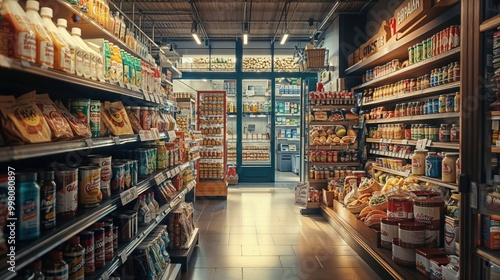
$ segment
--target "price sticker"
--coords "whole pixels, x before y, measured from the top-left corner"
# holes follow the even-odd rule
[[[145,132],[144,130],[140,130],[139,133],[140,142],[141,141],[146,141],[146,137]]]
[[[416,149],[420,150],[425,148],[426,140],[424,143],[423,139],[419,139],[418,141],[417,139]]]
[[[159,185],[165,181],[166,179],[163,173],[164,172],[162,172],[158,174],[154,177],[156,184],[157,185]]]
[[[431,146],[432,144],[432,140],[428,139],[427,142],[426,146]]]
[[[40,68],[46,70],[48,69],[48,66],[46,65],[41,65]]]
[[[123,88],[125,87],[124,83],[122,81],[118,81],[118,85]]]
[[[176,168],[176,172],[178,175],[181,171],[181,168],[179,167]]]
[[[114,142],[116,145],[120,145],[120,139],[117,135],[115,138],[114,136]]]
[[[172,173],[169,169],[169,171],[166,172],[168,173],[166,173],[168,178],[172,178]]]
[[[145,100],[150,101],[151,101],[151,99],[149,95],[150,94],[144,93],[144,96]]]
[[[125,85],[128,90],[131,90],[132,89],[130,85],[131,84],[127,84]]]
[[[136,199],[138,196],[138,194],[137,187],[131,187],[131,188],[121,193],[120,194],[120,198],[123,206],[124,205],[125,205]]]
[[[120,256],[120,258],[123,265],[127,260],[127,256],[126,252],[123,252]]]
[[[85,144],[86,142],[87,147],[92,147],[93,146],[93,142],[92,139],[85,139]]]
[[[170,141],[171,141],[177,138],[175,131],[167,131],[168,137]]]
[[[102,82],[103,83],[107,82],[106,81],[106,79],[102,77],[98,77],[98,81]]]
[[[132,87],[131,85],[132,90],[134,91],[139,92],[139,90],[137,86],[133,85]]]
[[[409,140],[405,139],[401,141],[403,145],[407,145],[408,143],[408,141]]]

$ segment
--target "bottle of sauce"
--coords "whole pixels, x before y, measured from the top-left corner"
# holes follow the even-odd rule
[[[446,153],[444,158],[442,162],[442,181],[444,182],[451,183],[455,183],[456,181],[456,161],[458,160],[459,154],[457,153]]]
[[[17,227],[17,239],[22,241],[26,240],[35,239],[40,236],[40,187],[37,182],[37,172],[17,172],[16,177],[16,199],[18,204],[16,208],[16,216],[19,221],[23,221]]]
[[[0,39],[7,41],[0,46],[0,54],[7,56],[32,62],[36,62],[36,51],[37,53],[36,44],[36,35],[33,26],[20,5],[19,5],[18,0],[7,0],[3,2],[1,11],[2,19],[2,24],[5,28],[0,29]]]
[[[452,126],[450,130],[450,141],[453,142],[459,142],[460,133],[460,129],[458,125],[456,124],[452,124]]]
[[[70,49],[72,60],[71,69],[71,73],[74,73],[79,76],[83,76],[83,57],[81,49],[78,44],[74,41],[72,37],[67,30],[67,23],[66,19],[59,18],[56,25],[58,29],[59,33],[61,37],[66,43]]]
[[[56,223],[56,192],[57,190],[55,180],[55,173],[51,170],[46,170],[38,173],[38,182],[40,186],[40,226],[42,230],[50,229],[55,227]]]
[[[453,81],[455,82],[460,81],[460,67],[458,63],[459,62],[455,62],[454,64],[453,71]]]
[[[97,222],[93,225],[92,230],[94,234],[94,262],[95,268],[100,268],[104,267],[106,262],[105,259],[105,237],[104,222]]]
[[[74,56],[72,56],[71,50],[68,44],[65,42],[60,34],[58,29],[52,20],[53,14],[53,9],[46,7],[42,7],[40,11],[40,15],[42,19],[44,25],[51,37],[54,47],[54,68],[63,71],[74,74],[74,68],[72,68],[74,63]]]
[[[39,259],[35,261],[30,265],[31,272],[32,271],[34,276],[33,280],[44,280],[46,279],[44,274],[42,270],[42,261]]]
[[[81,37],[81,29],[79,28],[72,28],[71,30],[71,34],[75,42],[79,45],[81,50],[82,50],[82,59],[83,67],[81,67],[83,72],[83,76],[86,78],[91,78],[91,72],[92,63],[91,59],[93,55],[93,53]],[[94,64],[95,62],[95,56],[94,58]]]
[[[454,112],[460,112],[460,93],[457,92],[454,97]]]
[[[41,18],[38,13],[39,11],[39,1],[28,0],[26,3],[26,15],[28,20],[30,20],[33,25],[36,37],[36,47],[37,51],[36,56],[36,63],[43,65],[50,68],[54,68],[54,46],[50,36],[45,28]]]
[[[89,46],[93,53],[93,56],[91,52],[91,78],[94,79],[94,75],[96,80],[104,81],[104,63],[102,51],[102,48],[97,45],[87,41],[84,42]],[[95,66],[93,69],[92,65],[93,61],[92,60],[93,57],[95,57]],[[92,72],[95,71],[95,74]]]
[[[425,175],[425,161],[427,154],[427,150],[415,150],[415,151],[412,157],[412,174],[415,175]]]
[[[69,278],[67,279],[74,280],[84,280],[84,263],[85,249],[80,243],[80,235],[75,235],[70,239],[66,245],[63,250],[63,254],[64,260],[68,265],[68,272]]]
[[[50,252],[49,260],[44,267],[45,276],[46,276],[45,280],[58,280],[69,279],[68,276],[68,265],[63,259],[63,254],[61,250],[54,250]]]

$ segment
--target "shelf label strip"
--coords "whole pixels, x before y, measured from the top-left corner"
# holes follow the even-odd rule
[[[158,174],[154,177],[156,185],[158,185],[164,182],[166,179],[163,173],[164,172],[162,172]]]
[[[138,196],[138,194],[137,187],[133,187],[129,189],[121,193],[120,194],[120,198],[123,206],[124,205],[125,205],[136,199]]]

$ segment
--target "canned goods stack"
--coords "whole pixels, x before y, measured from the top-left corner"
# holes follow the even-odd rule
[[[313,163],[339,163],[358,162],[358,150],[349,150],[338,151],[324,150],[312,150],[308,153],[310,153],[310,161]]]
[[[377,158],[376,159],[376,164],[379,166],[390,169],[403,172],[412,167],[406,164],[406,160],[390,158],[385,158],[379,157]]]
[[[315,166],[317,167],[311,167],[309,175],[310,179],[332,179],[336,180],[343,179],[348,176],[353,176],[353,175],[356,170],[355,168],[351,168],[329,167],[321,167]]]
[[[401,65],[398,59],[394,59],[390,62],[389,62],[382,66],[377,66],[373,69],[371,69],[367,70],[365,74],[362,77],[362,81],[363,83],[368,82],[374,79],[385,76],[394,72],[395,72],[400,69]]]
[[[356,104],[356,100],[354,96],[351,92],[347,91],[333,92],[320,92],[311,91],[309,94],[310,105],[349,105]]]
[[[375,143],[371,143],[370,146],[370,153],[379,154],[391,153],[396,154],[401,158],[405,158],[411,154],[412,150],[410,146],[393,144]]]
[[[460,25],[453,25],[439,32],[431,37],[426,39],[419,43],[408,48],[408,60],[410,65],[421,62],[425,60],[441,54],[451,50],[460,46]]]

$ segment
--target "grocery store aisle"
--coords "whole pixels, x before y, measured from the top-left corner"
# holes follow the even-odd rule
[[[320,216],[305,217],[299,214],[299,209],[294,206],[294,192],[286,187],[279,187],[269,184],[270,188],[230,188],[227,201],[198,199],[195,205],[195,221],[200,230],[200,241],[187,272],[181,279],[198,279],[203,280],[218,279],[257,279],[261,280],[292,279],[379,279],[372,270]]]

